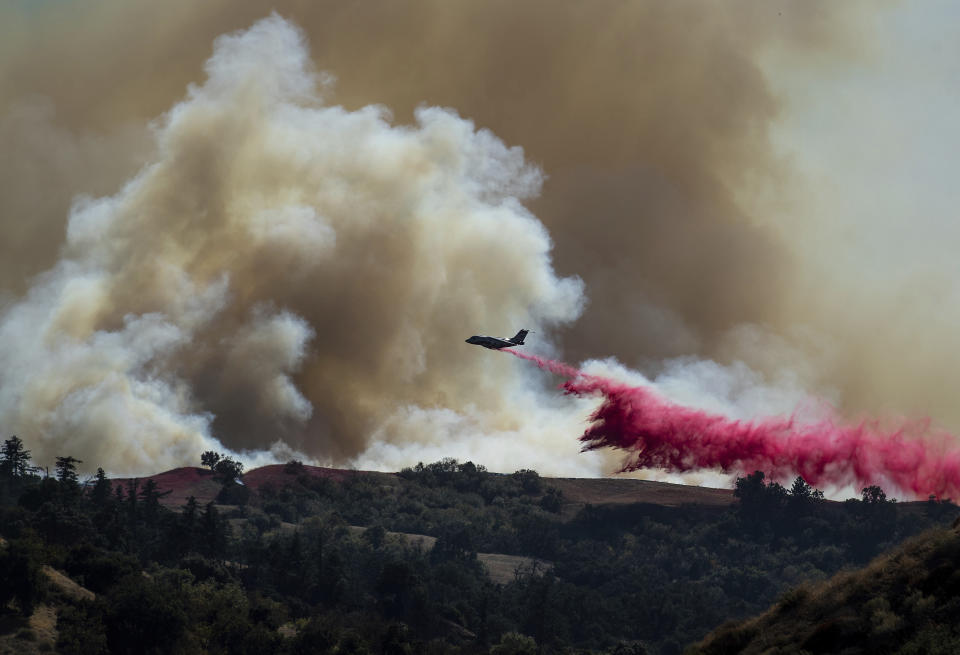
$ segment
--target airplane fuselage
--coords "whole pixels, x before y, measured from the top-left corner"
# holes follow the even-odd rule
[[[521,345],[510,340],[496,337],[484,336],[475,335],[466,340],[466,343],[482,346],[489,349],[499,349]]]
[[[500,349],[523,345],[525,338],[529,331],[525,329],[520,331],[512,338],[503,338],[479,335],[472,336],[466,340],[466,344],[479,345],[489,349]]]

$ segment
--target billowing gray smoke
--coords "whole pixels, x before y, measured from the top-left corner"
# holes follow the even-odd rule
[[[206,65],[207,79],[155,123],[156,155],[113,196],[77,199],[70,213],[65,246],[55,267],[38,278],[24,298],[5,307],[0,324],[0,424],[24,435],[40,462],[68,452],[115,471],[141,471],[193,462],[203,449],[261,450],[270,445],[341,463],[363,451],[374,433],[382,443],[415,441],[409,430],[470,419],[479,434],[517,429],[517,410],[510,395],[522,393],[514,362],[461,344],[471,332],[545,328],[577,318],[584,300],[580,280],[554,275],[547,231],[520,203],[538,192],[543,175],[524,161],[523,153],[447,109],[420,108],[413,126],[395,126],[385,108],[373,106],[350,112],[324,102],[328,79],[314,71],[303,36],[293,25],[274,15],[244,31],[219,38]]]
[[[273,5],[308,35],[313,65],[296,30],[273,18],[243,37],[214,38],[264,18],[260,0],[85,1],[8,7],[0,24],[0,320],[0,430],[20,434],[43,462],[67,453],[120,473],[195,462],[200,449],[219,446],[289,457],[291,448],[321,461],[391,468],[451,454],[507,471],[523,465],[554,473],[598,474],[616,464],[572,457],[587,409],[542,394],[544,378],[461,342],[465,335],[542,327],[531,343],[573,361],[609,355],[650,372],[676,399],[742,417],[793,409],[804,388],[828,395],[849,412],[922,411],[960,426],[949,382],[960,368],[952,354],[955,315],[928,284],[910,288],[911,312],[889,312],[894,283],[864,277],[836,234],[859,233],[834,202],[822,201],[813,217],[806,199],[827,197],[797,176],[770,136],[796,108],[783,98],[816,98],[818,71],[863,63],[878,3],[686,3],[550,0],[457,3],[444,0],[276,0]],[[511,145],[523,145],[525,158],[451,112],[417,107],[450,107]],[[816,168],[843,193],[843,164]],[[915,348],[920,318],[925,318],[924,349]],[[633,377],[612,360],[594,365]],[[926,256],[933,266],[947,267],[950,258]]]

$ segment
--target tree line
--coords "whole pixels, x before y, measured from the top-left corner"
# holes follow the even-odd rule
[[[41,475],[19,438],[5,440],[0,458],[0,588],[7,610],[29,614],[39,601],[58,604],[58,650],[65,653],[267,652],[286,653],[562,653],[675,654],[725,621],[758,613],[792,586],[859,565],[908,536],[956,517],[953,503],[900,504],[887,499],[880,487],[864,489],[861,498],[836,504],[798,478],[788,489],[758,472],[737,479],[734,504],[727,508],[632,505],[571,507],[557,489],[531,469],[498,475],[472,463],[446,459],[407,468],[395,475],[354,473],[338,480],[309,475],[302,463],[288,462],[281,481],[252,493],[242,482],[243,465],[210,450],[199,459],[222,484],[217,501],[201,505],[193,497],[179,507],[168,507],[164,491],[151,480],[115,484],[100,468],[87,484],[80,484],[75,457],[58,457],[54,475]],[[92,602],[60,597],[39,572],[42,565],[54,566],[98,595]],[[501,553],[531,557],[506,583],[492,581],[477,553]],[[430,549],[397,533],[429,535],[437,540]]]

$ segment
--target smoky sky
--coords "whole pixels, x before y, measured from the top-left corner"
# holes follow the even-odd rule
[[[767,136],[781,109],[760,62],[772,50],[830,58],[854,46],[857,9],[824,3],[494,2],[289,2],[66,3],[8,11],[0,72],[0,136],[5,154],[0,170],[0,292],[10,333],[24,339],[42,323],[73,345],[37,344],[51,376],[90,376],[92,352],[117,352],[96,384],[54,392],[42,375],[8,395],[6,415],[51,438],[87,431],[78,448],[94,448],[96,430],[123,432],[132,420],[147,433],[166,420],[182,460],[210,434],[231,449],[262,449],[279,440],[312,456],[344,462],[380,440],[402,443],[420,438],[397,424],[397,412],[478,412],[489,429],[515,430],[510,363],[444,354],[472,332],[512,334],[524,320],[569,359],[614,356],[633,366],[679,356],[718,357],[729,347],[731,330],[745,323],[777,327],[798,266],[787,241],[744,200],[744,189],[758,179],[775,189],[791,175]],[[117,389],[137,402],[114,427],[76,427],[85,406],[109,417]],[[216,39],[258,23],[262,38]],[[118,457],[136,467],[156,453]]]

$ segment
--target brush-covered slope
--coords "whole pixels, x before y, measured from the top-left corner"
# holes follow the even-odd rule
[[[800,586],[788,592],[764,614],[744,621],[725,624],[699,644],[687,650],[687,655],[766,654],[773,655],[834,653],[857,654],[929,655],[960,653],[960,533],[955,522],[953,529],[932,530],[909,540],[900,547],[875,559],[864,569],[841,573],[820,584]]]
[[[726,507],[735,501],[731,490],[693,486],[627,478],[545,478],[542,482],[561,491],[564,504],[577,508],[587,505],[618,505],[640,503],[670,507],[693,506]],[[268,465],[248,471],[242,475],[242,481],[253,493],[265,488],[280,489],[298,480],[299,476],[342,482],[359,474],[381,485],[393,486],[404,483],[402,477],[394,473],[337,469],[305,465]],[[181,507],[191,495],[201,504],[215,500],[222,489],[222,484],[211,470],[197,467],[182,467],[138,479],[140,485],[152,479],[164,495],[159,502],[170,507]],[[112,484],[127,487],[132,478],[114,478]]]

